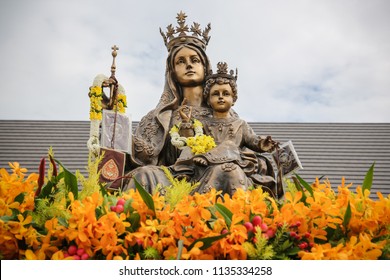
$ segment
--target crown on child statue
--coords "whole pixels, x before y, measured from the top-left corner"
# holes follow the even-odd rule
[[[190,29],[186,23],[187,15],[182,11],[176,15],[178,25],[175,29],[171,24],[167,26],[167,31],[165,34],[160,27],[160,32],[163,38],[165,44],[169,53],[173,47],[179,45],[188,43],[192,43],[196,45],[205,50],[210,38],[208,34],[211,29],[210,23],[206,26],[204,30],[199,29],[201,24],[194,22]],[[192,32],[192,34],[187,34],[187,32]]]
[[[237,67],[235,72],[234,74],[234,70],[232,70],[228,71],[228,64],[225,62],[218,62],[217,67],[217,72],[215,75],[211,69],[209,74],[206,78],[207,80],[209,79],[224,78],[231,80],[237,81],[238,75]]]

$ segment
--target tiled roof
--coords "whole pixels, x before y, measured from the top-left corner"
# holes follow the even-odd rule
[[[249,123],[258,135],[270,135],[276,140],[283,142],[291,139],[304,168],[299,171],[300,176],[311,183],[316,177],[328,178],[335,189],[341,182],[341,178],[345,177],[346,183],[352,182],[354,187],[362,184],[365,175],[370,166],[375,162],[374,179],[372,193],[379,191],[386,195],[390,194],[390,123],[257,123]],[[86,145],[89,135],[89,121],[18,121],[0,120],[0,168],[9,168],[7,163],[16,161],[31,172],[37,172],[40,159],[46,155],[49,147],[53,147],[56,158],[64,164],[71,171],[79,170],[84,174],[87,161],[88,153]]]
[[[299,171],[299,175],[309,182],[313,182],[315,178],[323,176],[329,179],[335,189],[340,183],[343,176],[346,183],[353,183],[353,186],[361,185],[367,172],[371,165],[375,162],[374,175],[372,193],[374,194],[379,191],[386,195],[390,194],[390,123],[250,123],[257,134],[271,135],[276,139],[282,142],[292,140],[304,169]]]

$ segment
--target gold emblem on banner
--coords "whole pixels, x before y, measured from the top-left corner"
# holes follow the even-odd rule
[[[101,170],[101,174],[105,179],[112,180],[118,178],[119,174],[119,170],[117,165],[113,159],[110,159],[104,164]]]

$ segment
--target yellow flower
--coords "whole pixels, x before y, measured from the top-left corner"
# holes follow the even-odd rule
[[[203,128],[203,127],[202,123],[198,120],[197,119],[193,119],[193,127],[196,128],[198,127]]]
[[[147,231],[152,232],[157,232],[157,228],[159,227],[159,223],[158,221],[154,219],[155,220],[146,220],[144,227]]]
[[[117,101],[117,102],[114,106],[113,111],[118,110],[118,112],[123,113],[125,113],[125,109],[127,106],[126,95],[122,94],[118,94]]]
[[[32,250],[28,249],[27,251],[26,249],[25,255],[27,260],[38,260],[38,258],[34,252]]]
[[[123,113],[125,113],[125,106],[124,108],[123,103],[118,103],[118,112]]]
[[[191,149],[192,153],[196,155],[201,154],[203,154],[207,152],[216,146],[214,139],[214,138],[208,135],[199,135],[197,136],[188,138],[187,144]]]
[[[170,133],[170,134],[174,133],[178,133],[179,131],[179,129],[180,123],[178,127],[178,125],[175,125],[171,128]]]
[[[102,120],[102,113],[92,112],[90,112],[90,120]]]
[[[101,87],[99,91],[99,87],[94,87],[91,89],[90,100],[90,120],[101,120],[102,118],[102,94]]]
[[[122,94],[118,94],[118,103],[122,103],[123,108],[124,107],[127,107],[127,99],[126,95]]]
[[[98,86],[94,86],[90,88],[90,94],[93,95],[93,94],[97,96],[103,95],[102,94],[102,88]]]

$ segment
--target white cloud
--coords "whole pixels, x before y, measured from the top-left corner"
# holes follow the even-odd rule
[[[390,19],[387,14],[390,5],[388,1],[235,1],[177,1],[171,0],[162,2],[142,1],[42,1],[3,1],[0,5],[0,58],[2,62],[0,72],[3,79],[0,107],[0,119],[39,119],[88,120],[89,101],[87,93],[94,76],[100,73],[110,75],[111,55],[111,46],[116,43],[120,48],[117,60],[117,77],[126,90],[133,119],[138,120],[156,105],[163,90],[166,52],[158,28],[175,22],[176,13],[181,10],[187,13],[189,22],[196,21],[204,25],[211,21],[212,27],[208,53],[213,66],[219,61],[225,61],[233,68],[237,67],[239,71],[239,99],[235,107],[240,116],[249,121],[358,122],[389,122],[390,88],[390,42],[389,33]]]

